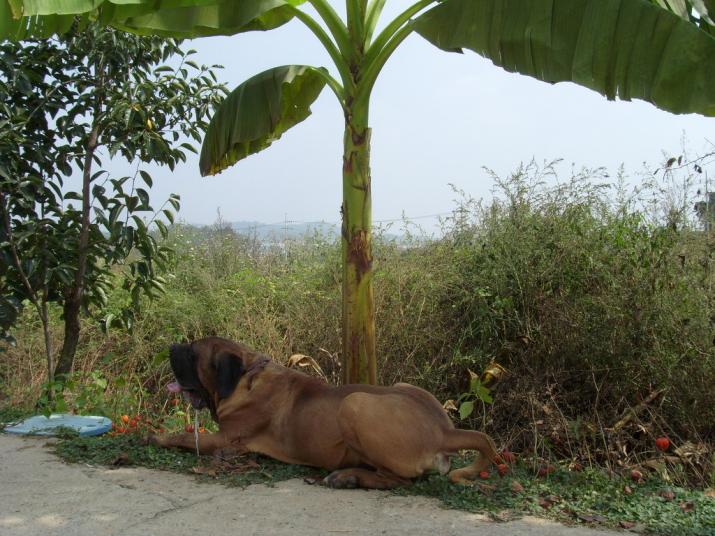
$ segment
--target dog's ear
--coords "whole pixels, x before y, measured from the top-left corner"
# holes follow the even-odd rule
[[[221,351],[215,357],[214,364],[216,371],[216,390],[220,399],[228,398],[232,394],[245,370],[241,358],[235,354],[227,351]]]

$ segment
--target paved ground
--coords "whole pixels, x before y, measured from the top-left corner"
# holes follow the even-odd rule
[[[335,491],[305,484],[299,480],[283,482],[272,488],[258,485],[243,490],[199,483],[192,477],[138,468],[120,468],[112,470],[101,467],[65,464],[47,450],[44,439],[23,438],[0,433],[0,536],[100,536],[109,535],[136,536],[227,535],[376,535],[445,536],[449,535],[510,536],[614,536],[615,532],[566,527],[543,520],[527,518],[507,523],[494,523],[482,516],[444,509],[435,501],[416,497],[397,497],[385,492],[354,490]]]

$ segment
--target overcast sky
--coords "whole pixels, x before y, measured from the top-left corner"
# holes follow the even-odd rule
[[[693,152],[711,150],[715,141],[715,119],[696,116],[675,116],[643,102],[610,102],[598,94],[570,83],[551,85],[505,71],[470,51],[462,55],[440,51],[416,34],[406,40],[389,61],[375,87],[371,104],[372,146],[373,218],[377,220],[429,215],[449,212],[454,206],[450,182],[475,197],[490,198],[492,183],[482,170],[483,165],[505,174],[533,158],[539,161],[561,158],[579,166],[605,166],[614,171],[622,162],[629,173],[636,174],[646,162],[657,166],[662,160],[662,152],[678,154],[684,133]],[[224,221],[250,220],[272,223],[280,220],[338,222],[341,199],[342,114],[333,93],[327,87],[313,106],[313,114],[264,151],[242,161],[217,177],[200,178],[196,156],[173,172],[155,170],[154,202],[174,191],[182,196],[181,220],[191,223],[213,223],[219,207]],[[310,32],[296,19],[277,30],[188,41],[186,46],[198,50],[195,61],[206,64],[219,63],[226,67],[218,75],[232,89],[251,76],[271,67],[288,64],[304,64],[330,67],[330,59]],[[382,20],[389,20],[415,0],[389,0]],[[338,11],[344,2],[332,0]]]

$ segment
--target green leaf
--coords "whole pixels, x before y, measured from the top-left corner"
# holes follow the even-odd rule
[[[673,113],[697,113],[710,116],[715,115],[715,38],[695,25],[652,3],[641,0],[446,0],[414,20],[414,30],[442,50],[454,51],[466,48],[477,52],[508,71],[528,75],[547,82],[571,81],[594,90],[611,99],[642,99]]]
[[[251,154],[259,152],[281,137],[285,131],[304,120],[311,114],[310,105],[315,101],[325,85],[324,69],[297,65],[291,65],[270,69],[251,78],[236,88],[218,107],[208,127],[200,155],[200,171],[203,176],[216,174]]]
[[[139,173],[146,185],[150,187],[150,189],[153,185],[153,182],[151,177],[149,173],[143,170],[140,170]]]
[[[162,211],[167,220],[172,224],[174,223],[174,215],[170,210],[166,209],[162,210]]]
[[[468,401],[461,404],[459,408],[459,415],[462,420],[466,418],[471,415],[474,409],[474,401]]]
[[[102,20],[118,28],[144,35],[159,35],[167,37],[188,38],[217,35],[231,35],[243,32],[268,30],[281,26],[293,18],[292,8],[304,2],[305,0],[161,0],[139,0],[140,5],[130,3],[113,6],[107,2],[102,11]]]

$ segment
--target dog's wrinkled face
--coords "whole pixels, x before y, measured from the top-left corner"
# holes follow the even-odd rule
[[[245,372],[244,359],[239,348],[226,348],[221,339],[216,339],[213,344],[202,343],[182,344],[173,344],[170,349],[169,356],[170,362],[176,381],[167,385],[168,390],[175,393],[181,392],[196,409],[209,408],[214,419],[217,420],[216,410],[219,402],[232,394],[241,378]]]

